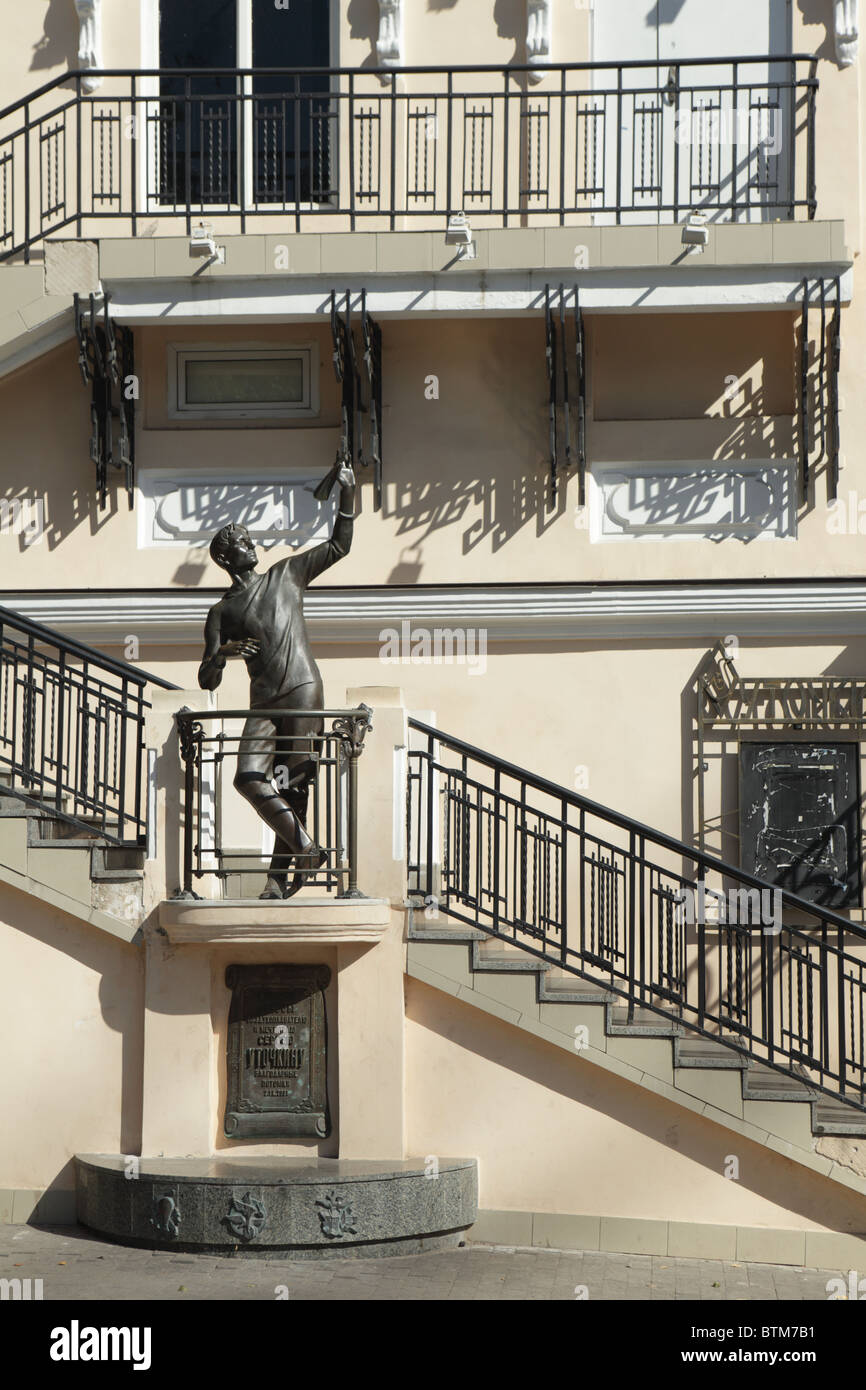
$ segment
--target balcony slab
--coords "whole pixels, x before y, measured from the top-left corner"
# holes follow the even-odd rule
[[[335,943],[375,944],[383,938],[390,924],[390,903],[384,899],[342,899],[330,898],[293,899],[284,901],[167,899],[160,903],[158,913],[159,927],[173,944],[214,944]]]

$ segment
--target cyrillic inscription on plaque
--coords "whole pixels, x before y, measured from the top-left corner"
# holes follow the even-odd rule
[[[231,965],[226,972],[226,983],[232,994],[229,1016],[227,1059],[228,1077],[225,1134],[232,1138],[255,1137],[288,1138],[303,1136],[324,1137],[329,1133],[327,1094],[327,1058],[324,992],[331,978],[328,966],[265,965]]]

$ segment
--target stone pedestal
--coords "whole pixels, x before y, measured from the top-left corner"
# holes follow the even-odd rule
[[[459,1245],[461,1235],[474,1221],[478,1207],[475,1159],[409,1159],[396,1161],[256,1159],[238,1156],[203,1160],[176,1158],[131,1160],[119,1155],[79,1155],[76,1159],[79,1221],[122,1243],[189,1251],[298,1257],[398,1255]]]
[[[373,709],[373,728],[359,762],[359,884],[368,897],[347,899],[298,896],[287,901],[158,899],[145,928],[145,1004],[141,1155],[78,1155],[79,1219],[112,1238],[166,1248],[296,1251],[318,1254],[355,1248],[365,1254],[429,1247],[430,1242],[455,1241],[476,1216],[476,1172],[474,1159],[408,1158],[404,1146],[404,914],[403,779],[408,730],[400,691],[375,687],[348,691],[347,708],[365,703]],[[159,845],[171,842],[171,807],[163,796],[156,817]],[[166,707],[153,737],[167,765],[171,741]],[[315,1005],[293,996],[286,981],[315,981]],[[231,992],[252,981],[249,1005],[236,1001],[230,1037]],[[277,1055],[280,1019],[289,1055]]]

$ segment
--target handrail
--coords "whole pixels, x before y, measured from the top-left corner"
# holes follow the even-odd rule
[[[409,718],[409,727],[429,735],[494,770],[498,770],[538,790],[592,814],[617,826],[729,877],[733,877],[753,889],[766,890],[769,886],[766,881],[705,851],[646,825],[639,821],[505,760],[494,756],[466,742],[415,719]],[[866,942],[866,928],[829,909],[815,904],[785,889],[779,889],[783,902],[794,908],[823,918]]]
[[[98,79],[134,76],[138,78],[214,75],[229,76],[319,75],[365,77],[369,75],[394,79],[413,74],[443,74],[464,72],[533,74],[579,70],[631,70],[654,67],[658,68],[762,63],[819,62],[819,55],[812,53],[781,53],[775,55],[753,54],[728,57],[681,57],[671,60],[614,60],[575,62],[570,63],[402,65],[398,68],[382,66],[274,67],[254,67],[139,68],[70,69],[0,110],[0,120],[67,82],[78,79]],[[82,99],[94,99],[98,93],[82,93]]]
[[[152,684],[167,690],[176,690],[180,687],[138,667],[111,657],[96,649],[24,617],[12,610],[0,605],[0,626],[6,625],[16,627],[21,631],[59,649],[88,661],[98,663],[115,674],[120,675],[141,686]]]

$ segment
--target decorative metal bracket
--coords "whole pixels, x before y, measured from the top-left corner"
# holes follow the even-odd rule
[[[79,70],[90,69],[98,70],[102,68],[101,0],[73,0],[79,23],[79,39],[77,61]],[[82,78],[81,85],[83,90],[89,93],[98,89],[102,84],[102,77],[92,76]]]
[[[325,500],[333,487],[342,460],[347,459],[363,467],[374,466],[374,510],[382,510],[382,334],[380,326],[366,310],[366,289],[361,290],[360,353],[357,349],[352,319],[351,293],[346,289],[342,317],[339,310],[336,290],[332,291],[330,312],[335,374],[341,389],[341,433],[336,462],[314,493],[319,500]],[[366,415],[368,425],[366,447],[363,420]],[[359,368],[359,360],[363,365],[363,378]]]
[[[352,713],[335,718],[332,725],[333,731],[340,736],[342,753],[347,760],[356,759],[362,754],[366,734],[372,730],[370,719],[373,710],[365,704],[361,704]]]
[[[366,408],[369,422],[369,458],[364,456],[362,444],[360,460],[363,465],[372,464],[374,472],[374,510],[379,511],[382,506],[382,463],[381,452],[382,430],[382,334],[380,325],[368,314],[366,303],[366,290],[362,290],[362,305],[361,309]]]
[[[362,898],[366,896],[358,887],[358,762],[367,732],[373,730],[370,721],[372,710],[363,703],[356,710],[333,719],[332,730],[339,735],[342,756],[347,766],[348,784],[348,818],[347,835],[348,875],[345,889],[339,896],[343,898]]]
[[[135,430],[135,377],[133,330],[115,324],[110,315],[110,293],[103,294],[101,311],[97,308],[95,295],[89,295],[89,308],[83,309],[80,295],[74,294],[74,326],[79,347],[78,362],[84,384],[91,384],[91,424],[90,455],[95,467],[99,507],[106,506],[109,466],[124,471],[129,510],[134,508]],[[114,425],[115,420],[118,425],[116,443]]]
[[[529,65],[551,63],[551,0],[527,0],[527,18],[526,47],[527,61]],[[529,72],[529,82],[539,83],[544,75],[540,72]]]
[[[807,502],[813,471],[813,453],[818,450],[817,460],[826,459],[828,501],[837,498],[840,462],[839,379],[841,355],[841,286],[839,276],[831,280],[821,279],[813,283],[804,278],[801,311],[799,389],[800,487],[800,501]],[[809,378],[813,352],[810,331],[810,308],[817,307],[820,317],[819,337],[814,349],[814,357],[817,362],[817,376]]]
[[[859,48],[859,0],[834,0],[833,12],[835,49],[837,61],[842,68],[853,65],[857,59]]]
[[[556,503],[559,469],[572,466],[576,460],[579,471],[579,505],[585,505],[586,435],[586,358],[584,325],[577,284],[573,288],[574,349],[577,374],[576,399],[577,413],[576,452],[572,447],[570,375],[568,366],[569,352],[566,310],[567,292],[561,283],[558,292],[558,315],[554,310],[554,298],[549,285],[545,285],[545,312],[546,358],[548,381],[549,456],[551,480],[551,507]],[[561,405],[563,413],[564,435],[564,459],[560,462],[557,409]]]

